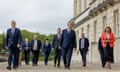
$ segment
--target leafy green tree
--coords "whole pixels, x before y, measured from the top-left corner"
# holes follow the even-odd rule
[[[31,40],[33,40],[33,35],[36,34],[37,34],[39,39],[42,41],[42,46],[45,41],[47,37],[52,45],[53,34],[49,34],[49,35],[42,34],[38,32],[31,32],[27,30],[21,30],[23,40],[26,38],[28,38],[31,43]],[[0,34],[0,51],[1,50],[3,46],[1,46],[3,44],[3,40],[4,34]],[[44,57],[42,51],[40,53],[40,59],[38,60],[44,60]],[[49,61],[50,60],[53,60],[54,56],[54,54],[52,50],[50,57]],[[24,60],[24,56],[23,54],[23,58]],[[30,57],[31,57],[31,56],[30,55]]]

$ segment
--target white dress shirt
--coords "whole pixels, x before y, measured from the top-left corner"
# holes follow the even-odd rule
[[[24,43],[26,44],[26,50],[28,50],[28,42]]]
[[[34,40],[34,45],[33,50],[37,50],[37,40]]]
[[[67,29],[68,34],[72,31],[69,29]]]
[[[81,49],[85,48],[84,47],[85,39],[83,37],[81,40]]]
[[[58,39],[60,39],[61,34],[57,34]]]

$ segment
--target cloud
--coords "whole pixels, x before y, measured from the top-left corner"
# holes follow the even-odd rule
[[[27,29],[31,31],[39,31],[39,32],[47,34],[54,33],[56,32],[56,28],[59,27],[65,28],[67,22],[72,18],[72,13],[73,15],[72,11],[73,7],[72,9],[73,4],[72,6],[72,0],[0,0],[0,32],[4,31],[10,26],[10,22],[12,19],[16,20],[17,24],[18,27],[22,29]]]

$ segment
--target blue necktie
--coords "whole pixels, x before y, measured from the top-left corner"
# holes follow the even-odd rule
[[[12,36],[14,36],[15,29],[14,31],[14,29],[10,30],[12,31]]]

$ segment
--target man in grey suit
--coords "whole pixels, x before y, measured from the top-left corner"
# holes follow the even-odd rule
[[[54,67],[56,67],[57,59],[58,61],[57,67],[60,67],[61,55],[61,48],[59,48],[59,43],[61,35],[61,28],[58,28],[57,30],[57,34],[54,35],[52,46],[54,50]]]

